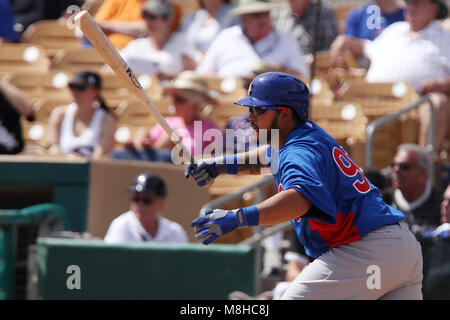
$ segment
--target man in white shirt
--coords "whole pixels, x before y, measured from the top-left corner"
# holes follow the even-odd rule
[[[174,77],[183,70],[196,68],[195,57],[197,52],[192,43],[189,39],[178,32],[172,32],[171,27],[174,14],[174,10],[170,2],[163,0],[148,0],[142,10],[142,14],[147,28],[148,37],[134,40],[128,43],[120,52],[121,55],[135,73],[155,74],[165,79],[170,79]]]
[[[436,156],[441,150],[448,126],[450,111],[449,87],[450,81],[450,33],[444,30],[435,20],[445,18],[448,14],[448,9],[444,0],[406,0],[405,21],[393,23],[382,32],[374,41],[364,40],[347,36],[340,36],[336,39],[331,48],[332,61],[334,65],[340,65],[344,58],[344,53],[348,50],[356,56],[367,56],[370,60],[370,66],[365,80],[369,82],[386,82],[405,81],[414,86],[420,94],[429,94],[436,112],[436,127],[435,138]],[[430,113],[428,105],[424,105],[420,110],[421,129],[420,127],[419,145],[426,146],[428,137],[428,129],[430,125]]]
[[[143,242],[148,241],[159,242],[188,243],[188,238],[182,226],[161,216],[160,213],[164,208],[167,194],[165,183],[162,179],[155,175],[147,173],[143,173],[136,178],[135,182],[128,190],[132,195],[132,199],[129,210],[113,220],[105,236],[104,241],[110,243]]]
[[[240,0],[239,5],[230,13],[241,17],[242,25],[227,28],[221,32],[211,44],[202,61],[196,69],[197,73],[222,77],[245,77],[249,75],[254,64],[260,61],[278,68],[285,72],[303,76],[309,76],[309,70],[306,64],[302,51],[294,38],[288,34],[282,33],[273,28],[270,15],[270,11],[277,6],[267,0]]]

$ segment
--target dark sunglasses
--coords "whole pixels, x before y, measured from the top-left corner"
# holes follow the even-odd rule
[[[180,103],[178,104],[187,103],[189,100],[188,99],[177,95],[174,95],[173,98],[174,103]]]
[[[136,203],[140,202],[143,203],[147,205],[148,205],[155,201],[151,198],[145,197],[133,196],[132,201],[134,202],[138,202]]]
[[[277,110],[288,109],[287,107],[269,106],[265,107],[249,107],[249,112],[253,115],[257,117],[263,114],[268,110]]]
[[[271,14],[268,12],[256,12],[258,13],[253,13],[247,14],[250,16],[254,18],[268,17]]]
[[[167,16],[158,16],[153,14],[147,13],[143,13],[143,18],[150,20],[155,20],[160,19],[167,20],[166,17]]]
[[[402,162],[399,163],[393,162],[391,164],[391,168],[393,168],[398,165],[398,167],[402,170],[406,170],[404,171],[408,170],[412,167],[411,164]]]

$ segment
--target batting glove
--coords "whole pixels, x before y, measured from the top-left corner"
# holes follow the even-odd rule
[[[185,170],[184,175],[186,179],[191,175],[199,186],[204,186],[212,183],[219,174],[218,166],[224,165],[225,167],[224,171],[229,174],[236,174],[238,171],[237,155],[229,155],[229,156],[207,159],[200,159],[197,163],[189,165]]]
[[[220,237],[230,232],[239,227],[251,226],[258,225],[259,221],[259,213],[256,206],[247,207],[233,210],[227,210],[217,209],[213,210],[209,209],[205,212],[205,215],[192,221],[190,225],[195,228],[194,230],[196,234],[195,238],[207,245],[211,243]]]
[[[197,163],[189,165],[185,170],[184,174],[185,178],[192,176],[199,187],[200,186],[204,186],[209,184],[213,182],[215,178],[219,175],[216,162],[212,159],[200,159]]]

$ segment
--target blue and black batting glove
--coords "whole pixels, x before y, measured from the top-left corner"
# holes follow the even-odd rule
[[[259,213],[256,206],[247,207],[233,210],[227,210],[217,209],[213,210],[209,209],[205,212],[205,215],[192,221],[190,225],[194,228],[196,239],[202,242],[206,245],[211,243],[220,237],[231,232],[238,227],[253,226],[259,224]]]
[[[198,186],[205,186],[213,182],[219,174],[218,166],[223,166],[224,170],[220,172],[225,172],[228,174],[237,174],[239,169],[237,155],[233,154],[234,155],[228,155],[224,157],[220,157],[207,159],[202,159],[198,160],[195,164],[190,164],[185,170],[184,174],[185,178],[193,177]]]
[[[185,170],[184,174],[185,178],[189,178],[189,175],[193,177],[198,186],[205,186],[212,183],[219,174],[216,163],[214,159],[200,159],[197,163],[189,165]]]

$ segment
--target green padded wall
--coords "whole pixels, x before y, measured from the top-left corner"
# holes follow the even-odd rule
[[[167,300],[192,299],[227,299],[230,292],[238,289],[254,296],[256,284],[256,250],[248,246],[232,245],[173,244],[143,243],[116,245],[107,244],[100,240],[85,240],[38,238],[39,299],[163,299]],[[69,289],[66,282],[74,273],[67,273],[67,268],[72,265],[78,266],[80,271],[80,289]]]
[[[40,192],[44,188],[50,188],[52,195],[52,199],[46,199],[44,202],[52,202],[63,205],[66,209],[66,216],[64,220],[64,225],[67,230],[78,232],[83,232],[87,230],[90,163],[85,161],[71,162],[40,162],[36,160],[20,161],[13,157],[4,156],[0,156],[0,169],[2,173],[0,176],[0,188],[9,188],[14,187],[13,190],[20,195],[20,188],[25,188],[28,190],[36,189],[36,192]],[[25,206],[18,202],[14,209],[21,209]],[[0,209],[12,209],[10,208],[4,208],[0,207]],[[32,203],[33,204],[41,203],[43,202]]]

